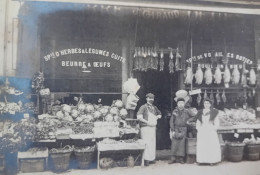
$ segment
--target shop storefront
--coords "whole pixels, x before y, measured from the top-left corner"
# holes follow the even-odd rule
[[[229,3],[224,9],[221,2],[217,7],[209,3],[199,3],[193,7],[194,3],[152,3],[112,2],[76,2],[22,1],[17,7],[17,18],[5,27],[7,31],[12,30],[14,34],[9,45],[9,38],[5,39],[7,49],[4,53],[4,59],[0,63],[4,68],[1,74],[2,84],[2,114],[6,118],[14,113],[15,118],[20,123],[19,118],[29,121],[20,125],[27,124],[36,132],[27,147],[23,147],[23,151],[31,147],[41,147],[45,146],[57,149],[66,145],[88,146],[88,152],[94,151],[94,146],[99,141],[98,161],[106,161],[112,163],[111,159],[103,159],[102,152],[115,151],[115,147],[108,147],[114,141],[105,138],[115,138],[122,149],[128,144],[130,153],[137,160],[142,163],[141,155],[144,148],[142,141],[136,139],[139,132],[136,113],[140,106],[145,103],[145,94],[150,92],[155,94],[155,104],[163,114],[162,119],[158,120],[157,129],[157,149],[169,149],[171,142],[169,136],[169,118],[176,105],[174,98],[177,90],[184,89],[190,92],[190,105],[198,109],[202,108],[202,100],[208,97],[214,102],[214,106],[223,112],[219,133],[223,135],[223,139],[234,139],[233,134],[244,135],[237,141],[254,134],[258,137],[260,128],[259,115],[259,46],[260,27],[257,9],[249,5],[236,4],[233,8]],[[140,99],[133,109],[126,108],[128,93],[123,85],[131,78],[136,79],[140,87],[136,94]],[[18,163],[23,168],[26,163],[22,160],[27,156],[20,153]],[[68,153],[73,152],[73,147],[68,147],[62,151]],[[43,152],[41,158],[45,160],[47,152]],[[10,104],[10,109],[6,109],[4,104]],[[13,4],[6,1],[6,6]],[[67,166],[60,168],[67,170]],[[15,48],[14,42],[18,43]],[[57,153],[52,150],[51,154]]]

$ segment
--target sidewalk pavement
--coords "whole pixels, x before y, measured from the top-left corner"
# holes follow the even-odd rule
[[[233,162],[229,162],[225,161],[213,166],[205,165],[197,165],[196,163],[192,164],[180,164],[178,163],[169,165],[166,160],[160,160],[153,164],[148,167],[143,167],[137,166],[133,168],[121,167],[113,168],[105,170],[101,169],[100,170],[96,169],[83,170],[75,169],[70,170],[62,173],[58,173],[58,174],[71,175],[82,175],[86,174],[95,175],[260,175],[260,161],[243,161],[235,163]],[[44,172],[22,173],[18,173],[18,175],[57,175],[57,173],[49,171]]]

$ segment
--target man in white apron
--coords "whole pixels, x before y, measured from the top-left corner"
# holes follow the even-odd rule
[[[138,111],[137,115],[137,119],[140,121],[141,131],[141,139],[143,139],[146,144],[146,147],[144,151],[145,166],[149,166],[149,163],[154,163],[155,159],[156,151],[156,131],[157,119],[161,118],[161,113],[157,107],[153,105],[154,100],[154,96],[151,92],[146,95],[146,99],[147,103],[141,106]]]

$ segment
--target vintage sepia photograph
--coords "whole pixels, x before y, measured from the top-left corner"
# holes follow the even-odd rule
[[[0,175],[81,175],[85,174],[100,175],[260,175],[260,0],[0,0]]]

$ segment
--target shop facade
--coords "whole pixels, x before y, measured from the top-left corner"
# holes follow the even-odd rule
[[[100,104],[109,106],[119,100],[125,104],[129,94],[124,90],[123,85],[129,78],[136,78],[141,88],[136,94],[140,99],[132,116],[126,116],[134,120],[136,111],[145,101],[145,94],[152,92],[156,97],[156,104],[163,114],[163,118],[157,124],[157,149],[168,149],[170,145],[168,120],[171,112],[176,105],[174,98],[177,90],[184,89],[191,92],[191,106],[200,109],[202,100],[206,95],[212,98],[217,108],[221,110],[225,108],[242,108],[245,103],[256,111],[256,117],[259,118],[260,93],[259,76],[260,55],[259,51],[260,37],[259,4],[230,4],[226,2],[213,5],[209,2],[195,2],[196,6],[191,2],[185,3],[155,2],[147,1],[134,3],[129,1],[125,2],[101,1],[94,2],[88,1],[10,1],[6,0],[1,2],[4,8],[2,22],[6,28],[1,30],[1,34],[5,36],[1,48],[2,84],[6,84],[6,77],[17,89],[21,88],[19,84],[23,84],[22,89],[25,93],[37,95],[33,100],[38,112],[31,115],[42,115],[53,112],[61,104],[76,106],[82,101],[87,104]],[[48,88],[50,92],[48,98],[31,88],[32,78],[38,72],[43,72],[44,82],[42,89]],[[223,77],[217,83],[216,70],[218,67],[223,75],[226,67],[231,71],[231,79],[227,84]],[[188,81],[189,68],[195,74],[199,66],[202,70],[203,74]],[[235,66],[239,73],[238,82],[232,81]],[[207,82],[206,70],[211,70],[212,82]],[[244,74],[246,79],[243,84],[241,78]],[[237,133],[237,128],[232,130]],[[250,128],[250,132],[256,129]]]

